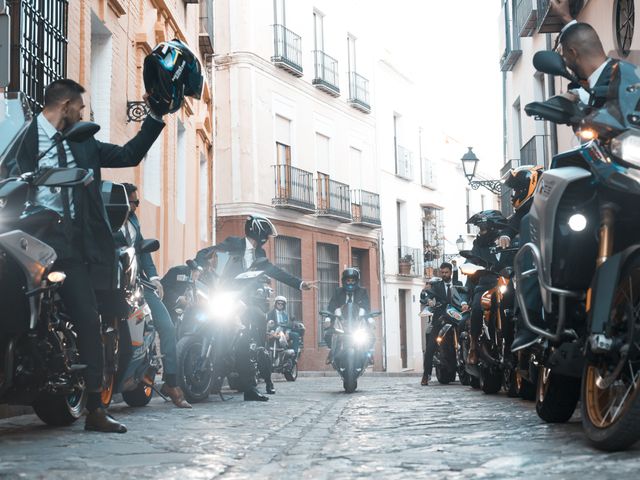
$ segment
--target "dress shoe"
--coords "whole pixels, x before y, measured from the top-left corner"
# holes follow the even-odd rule
[[[111,416],[107,414],[103,408],[98,408],[87,415],[85,422],[85,430],[112,433],[126,433],[127,429],[125,425],[118,422]]]
[[[160,393],[170,398],[175,406],[179,408],[183,408],[188,409],[192,408],[191,404],[187,402],[182,391],[179,387],[171,387],[164,383],[160,391]]]
[[[254,386],[254,388],[244,393],[244,400],[247,401],[258,401],[265,402],[269,400],[269,398],[264,395],[260,394],[256,388]]]
[[[429,381],[429,377],[427,375],[423,375],[421,382],[422,387],[423,386],[427,386]]]
[[[271,395],[276,393],[273,383],[266,385],[266,393]]]

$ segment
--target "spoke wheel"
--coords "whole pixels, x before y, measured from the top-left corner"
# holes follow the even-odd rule
[[[639,349],[640,317],[640,259],[636,259],[625,271],[617,287],[607,327],[607,334],[618,347],[612,353],[593,359],[585,365],[582,387],[582,421],[585,432],[590,441],[599,449],[610,451],[622,450],[631,447],[640,437],[640,403],[638,399],[640,387],[640,353]]]
[[[202,338],[195,336],[188,336],[181,339],[178,343],[177,347],[178,369],[178,381],[186,399],[191,403],[195,403],[203,401],[208,398],[213,382],[213,373],[211,368],[204,364],[204,360],[201,356],[202,350]]]

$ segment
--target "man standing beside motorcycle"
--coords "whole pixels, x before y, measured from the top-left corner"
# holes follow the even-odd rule
[[[341,277],[342,287],[337,288],[331,298],[328,307],[328,311],[332,313],[337,309],[346,304],[353,303],[367,312],[370,312],[370,301],[366,288],[360,286],[360,273],[358,269],[351,267],[343,271]],[[326,318],[324,328],[324,339],[328,347],[331,349],[332,338],[334,331],[334,319]],[[369,363],[373,363],[372,349],[375,342],[375,337],[373,329],[373,319],[369,317],[368,322],[370,330]],[[327,363],[329,363],[331,358],[331,350],[327,358]]]
[[[220,274],[221,282],[233,280],[237,275],[250,269],[258,259],[262,262],[260,268],[268,276],[293,288],[308,290],[315,287],[315,282],[304,281],[286,272],[268,261],[264,247],[269,238],[277,236],[277,230],[270,220],[262,215],[252,214],[245,221],[245,237],[230,236],[215,246],[215,250],[229,254],[229,258]],[[243,337],[244,345],[239,349],[241,356],[238,360],[238,371],[240,382],[240,388],[244,393],[244,401],[267,401],[269,398],[259,393],[256,387],[255,376],[255,369],[251,356],[250,345],[251,338]],[[249,308],[244,320],[250,328],[253,341],[260,345],[264,343],[267,322],[266,313],[257,308]],[[267,393],[276,393],[271,378],[270,362],[266,370],[260,373],[265,378]]]
[[[103,352],[100,321],[95,291],[97,281],[110,286],[115,263],[115,245],[100,192],[101,168],[124,168],[138,165],[162,131],[164,123],[159,115],[152,114],[147,117],[135,137],[123,146],[100,142],[93,137],[81,143],[65,142],[55,143],[63,132],[81,120],[85,105],[83,99],[84,87],[69,78],[53,81],[45,90],[43,110],[25,131],[22,140],[16,142],[16,150],[10,154],[7,166],[10,175],[18,175],[45,167],[77,167],[93,170],[94,181],[83,188],[53,190],[46,187],[40,188],[32,200],[34,205],[49,208],[59,213],[64,220],[42,239],[56,250],[58,257],[55,268],[65,272],[66,279],[59,291],[78,335],[78,344],[81,361],[87,366],[83,373],[88,394],[85,430],[126,433],[126,427],[106,414],[101,402],[103,370]],[[50,148],[49,152],[40,159],[37,154]]]
[[[456,286],[462,286],[462,282],[453,279],[453,264],[444,261],[440,266],[440,277],[442,281],[437,281],[430,285],[430,289],[426,289],[421,293],[420,302],[422,306],[428,305],[430,301],[433,301],[433,314],[432,327],[430,332],[426,334],[426,346],[424,354],[423,365],[424,368],[421,383],[422,386],[427,386],[430,380],[433,366],[433,359],[436,349],[436,339],[442,326],[441,318],[445,311],[447,304],[451,302],[453,291]],[[462,302],[463,312],[469,309],[467,302]]]
[[[151,311],[154,326],[160,337],[160,349],[162,354],[163,372],[163,379],[164,383],[161,390],[162,394],[170,397],[175,406],[179,408],[191,408],[190,404],[185,400],[183,392],[177,384],[176,374],[177,370],[176,338],[174,325],[167,309],[162,302],[163,292],[163,286],[150,253],[141,253],[136,256],[140,267],[139,272],[156,288],[154,290],[145,285],[144,290],[144,297]],[[137,252],[144,238],[141,232],[141,227],[136,212],[140,202],[138,196],[137,187],[129,183],[124,183],[130,206],[130,212],[127,222],[116,235],[116,242],[135,247]]]

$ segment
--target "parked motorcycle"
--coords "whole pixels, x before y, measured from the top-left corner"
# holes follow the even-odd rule
[[[364,372],[369,363],[369,351],[371,339],[371,332],[368,319],[381,315],[381,312],[367,312],[353,303],[347,303],[333,313],[326,311],[319,311],[322,316],[333,320],[333,331],[331,347],[331,364],[342,378],[344,390],[348,393],[353,393],[357,388],[357,380]]]
[[[510,271],[495,272],[490,265],[481,266],[470,263],[466,263],[459,268],[464,275],[473,275],[479,273],[493,275],[497,277],[496,285],[482,294],[481,305],[483,313],[483,321],[481,333],[477,341],[478,354],[479,360],[477,365],[466,365],[465,370],[480,381],[480,387],[486,394],[495,394],[501,390],[506,368],[509,368],[504,335],[504,325],[507,320],[502,302],[510,282]],[[463,343],[464,357],[466,358],[468,354],[469,343],[468,339]],[[460,252],[464,257],[471,258],[468,252]]]
[[[86,399],[82,372],[87,366],[80,364],[73,324],[64,311],[64,307],[56,292],[65,279],[64,273],[52,269],[56,256],[55,250],[36,237],[43,237],[47,230],[62,220],[55,211],[31,205],[28,201],[35,186],[64,189],[89,184],[93,179],[92,172],[76,168],[52,168],[26,173],[0,182],[0,324],[0,403],[31,405],[40,419],[49,425],[62,426],[71,424],[81,415]],[[0,170],[6,173],[5,164],[7,152],[15,140],[31,121],[31,113],[23,94],[4,93],[0,98],[0,109],[3,115],[0,137]],[[63,134],[60,140],[82,141],[96,133],[100,127],[86,122],[80,122]]]
[[[267,326],[268,331],[267,348],[271,363],[273,372],[283,374],[287,381],[292,382],[296,380],[298,376],[298,360],[303,348],[303,339],[305,328],[302,323],[293,321],[293,331],[300,333],[300,341],[298,353],[296,354],[292,347],[291,342],[287,335],[287,333],[275,327],[275,323],[271,319]]]
[[[615,63],[606,103],[602,108],[586,107],[559,97],[526,105],[527,114],[557,123],[571,125],[584,144],[555,156],[550,169],[543,174],[531,210],[531,242],[524,245],[516,258],[516,279],[519,284],[526,277],[538,278],[545,316],[541,319],[532,319],[522,292],[516,291],[526,327],[543,339],[536,405],[539,416],[547,422],[562,422],[570,419],[580,399],[583,429],[588,439],[598,448],[611,451],[629,449],[640,437],[640,318],[638,313],[640,300],[640,211],[635,207],[640,200],[640,114],[637,110],[640,98],[640,70],[632,64]],[[553,52],[538,52],[533,59],[537,71],[576,80],[567,70],[562,57]],[[534,268],[524,269],[521,261],[527,253],[533,258]]]

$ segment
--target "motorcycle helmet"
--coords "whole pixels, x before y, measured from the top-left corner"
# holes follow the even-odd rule
[[[268,218],[258,214],[252,214],[247,219],[245,223],[245,236],[257,241],[259,245],[264,245],[270,236],[277,237],[277,231],[275,227]]]
[[[527,203],[533,196],[544,168],[540,166],[522,166],[510,170],[503,176],[502,183],[507,187],[512,189],[511,198],[511,202],[515,210],[517,210]]]
[[[283,302],[286,308],[287,300],[285,296],[279,295],[280,296],[276,296],[274,300],[274,305],[279,302]]]
[[[359,284],[360,278],[360,273],[358,269],[351,267],[346,269],[342,272],[341,281],[342,279],[342,284],[346,291],[350,292],[354,291]],[[347,279],[354,279],[356,283],[350,283],[352,284],[346,283]]]
[[[508,226],[508,221],[499,210],[485,210],[475,214],[467,220],[467,224],[474,225],[480,229],[480,236],[488,235],[493,236],[497,235],[498,232]]]
[[[146,91],[149,95],[148,100],[151,110],[158,115],[176,112],[182,105],[185,95],[200,99],[203,81],[200,64],[198,60],[184,43],[176,39],[170,41],[158,44],[144,60],[143,77]]]

